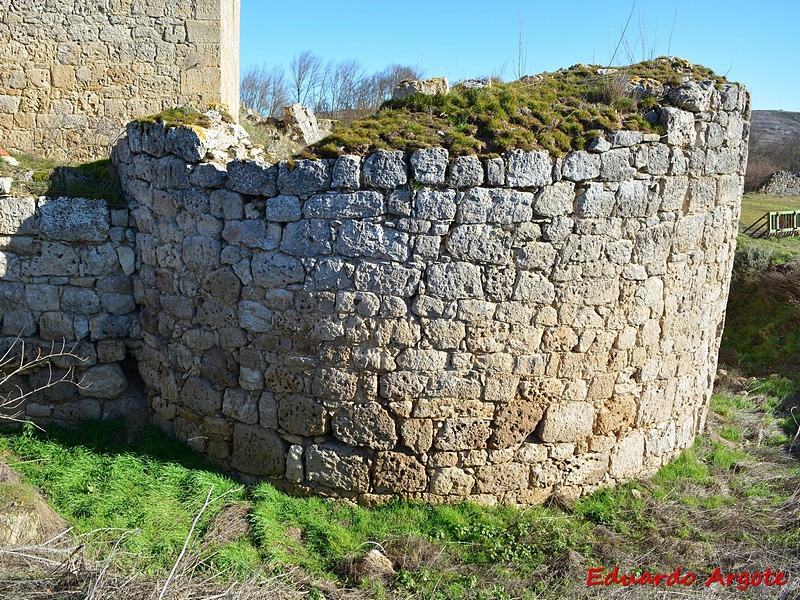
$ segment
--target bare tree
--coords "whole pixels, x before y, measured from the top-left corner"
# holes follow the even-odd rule
[[[321,72],[322,68],[322,60],[309,51],[305,51],[291,59],[289,69],[289,75],[293,97],[293,101],[301,103],[306,106],[313,105],[315,100],[314,96],[320,83]]]
[[[53,341],[48,348],[35,343],[26,343],[19,335],[0,356],[0,421],[23,421],[23,408],[27,399],[61,383],[67,383],[82,387],[82,380],[76,380],[75,366],[67,366],[65,371],[58,375],[53,370],[53,362],[59,359],[68,363],[82,363],[88,360],[75,352],[75,347],[68,347],[64,340],[60,346]],[[43,383],[25,389],[20,384],[19,379],[32,373],[46,369],[48,374]]]
[[[251,67],[245,74],[241,83],[241,103],[246,107],[254,110],[265,116],[275,117],[283,107],[289,104],[289,93],[283,67],[279,65],[268,68],[265,64],[258,67]]]

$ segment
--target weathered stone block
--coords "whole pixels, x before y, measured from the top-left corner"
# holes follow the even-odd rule
[[[475,469],[475,478],[476,482],[473,493],[482,494],[494,494],[510,490],[525,489],[529,487],[530,483],[530,468],[526,465],[512,463],[508,464],[484,466]]]
[[[332,179],[331,186],[335,188],[356,189],[360,186],[361,174],[361,157],[353,155],[342,155],[336,159],[332,172]]]
[[[415,151],[411,156],[410,161],[413,172],[413,176],[416,181],[423,184],[439,184],[444,183],[449,152],[443,148],[429,148]]]
[[[378,450],[387,450],[393,448],[397,442],[396,425],[389,413],[376,402],[363,403],[348,405],[341,409],[333,420],[333,433],[339,439],[349,445],[366,447]]]
[[[446,420],[435,436],[434,445],[437,450],[447,451],[481,449],[486,448],[488,439],[491,432],[487,421],[478,419],[463,419],[450,418]]]
[[[82,376],[79,388],[79,393],[85,397],[103,399],[116,399],[127,389],[128,383],[119,365],[115,363],[113,364],[105,364],[93,366],[85,372]]]
[[[286,466],[286,445],[274,430],[264,429],[256,425],[236,424],[234,428],[233,439],[233,450],[230,467],[244,473],[260,476],[279,476],[285,474]]]
[[[291,163],[284,161],[279,162],[278,187],[281,194],[288,195],[307,195],[326,190],[331,186],[331,167],[327,160],[298,160]]]
[[[240,159],[229,162],[227,166],[228,178],[227,187],[234,191],[249,195],[259,195],[269,197],[277,195],[278,189],[277,185],[278,167],[252,160]]]
[[[403,493],[424,491],[427,487],[427,475],[424,466],[413,457],[397,452],[379,452],[375,463],[374,484],[375,492]]]
[[[394,151],[378,150],[363,161],[363,175],[365,185],[382,189],[391,189],[407,184],[407,169],[403,151]]]
[[[278,422],[281,427],[290,433],[297,435],[311,436],[324,434],[328,428],[327,414],[323,406],[311,397],[296,395],[288,395],[278,400],[277,410]]]
[[[482,163],[477,156],[470,155],[468,156],[458,157],[454,158],[450,165],[448,180],[448,184],[454,188],[459,189],[481,186],[484,182],[484,172]]]
[[[305,453],[306,463],[306,473],[308,481],[330,488],[351,492],[363,493],[369,491],[370,485],[370,461],[363,455],[345,446],[337,445],[322,446],[318,445],[313,445],[308,447]]]
[[[531,187],[539,187],[553,183],[553,161],[548,152],[542,151],[513,150],[505,154],[507,165],[506,184],[510,187],[524,188]]]
[[[555,403],[548,406],[542,419],[537,429],[538,436],[545,442],[564,442],[581,441],[591,435],[594,421],[594,407],[590,404],[583,402],[572,402],[568,403]]]

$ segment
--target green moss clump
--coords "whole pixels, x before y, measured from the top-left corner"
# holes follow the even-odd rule
[[[412,151],[429,147],[444,147],[454,156],[470,154],[494,155],[514,149],[544,149],[555,155],[581,149],[598,134],[626,128],[646,132],[664,134],[663,126],[646,121],[643,115],[662,100],[654,96],[636,97],[627,91],[631,80],[645,80],[655,86],[678,86],[686,76],[698,80],[712,80],[718,84],[725,80],[706,68],[678,59],[661,58],[611,70],[605,74],[598,74],[599,66],[578,65],[572,68],[506,83],[494,81],[489,88],[467,89],[457,84],[450,93],[430,96],[417,94],[400,100],[386,102],[376,114],[339,127],[328,137],[307,149],[304,156],[335,157],[345,153],[365,155],[379,149]]]
[[[146,123],[162,123],[167,127],[194,126],[208,128],[213,125],[211,118],[205,113],[198,110],[189,104],[177,107],[169,108],[157,114],[138,119],[139,122]],[[234,121],[223,105],[215,104],[209,108],[218,112],[224,122],[230,123]]]

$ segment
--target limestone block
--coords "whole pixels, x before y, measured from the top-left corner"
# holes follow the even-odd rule
[[[532,205],[534,197],[532,193],[513,190],[502,189],[470,188],[464,195],[461,201],[459,213],[457,221],[466,224],[479,224],[486,223],[508,225],[529,221],[533,215]]]
[[[183,387],[180,393],[181,400],[186,406],[192,410],[206,415],[213,416],[216,412],[222,408],[223,396],[222,392],[214,389],[210,381],[199,377],[189,377]]]
[[[225,390],[223,398],[222,411],[225,415],[238,422],[254,425],[259,422],[258,409],[258,403],[256,398],[242,389],[229,388]]]
[[[563,242],[570,233],[572,233],[575,222],[568,216],[559,216],[554,218],[542,227],[542,237],[545,241],[549,241],[555,244]]]
[[[124,360],[127,354],[127,350],[124,340],[101,340],[97,342],[97,357],[99,362],[106,363],[118,362]]]
[[[674,421],[670,421],[667,425],[651,429],[645,432],[645,451],[647,456],[660,456],[668,453],[672,451],[676,448],[676,430]]]
[[[397,452],[379,452],[375,461],[374,484],[375,492],[402,493],[424,491],[427,487],[427,475],[424,467],[416,458]]]
[[[450,165],[448,177],[448,185],[456,189],[462,189],[484,185],[484,171],[483,166],[479,158],[474,155],[455,157]]]
[[[694,146],[696,139],[695,121],[694,114],[674,107],[661,107],[660,120],[667,129],[666,143],[671,146],[686,147]]]
[[[361,174],[361,157],[353,155],[342,155],[336,159],[332,172],[331,188],[356,189],[360,186]]]
[[[433,441],[433,424],[431,420],[427,419],[404,419],[400,425],[400,431],[403,444],[417,454],[424,454],[431,448]]]
[[[130,294],[126,294],[104,293],[100,298],[100,303],[102,308],[113,315],[124,315],[136,311],[136,305],[133,296]]]
[[[534,432],[544,413],[545,405],[534,399],[518,396],[512,401],[500,405],[495,413],[492,426],[493,430],[490,442],[490,447],[500,449],[516,447]]]
[[[537,433],[543,442],[563,442],[580,441],[591,435],[594,421],[594,407],[590,404],[583,402],[571,402],[567,403],[555,403],[548,406],[542,419],[537,429]]]
[[[369,491],[370,483],[370,461],[364,456],[345,446],[332,445],[326,446],[312,445],[307,448],[305,455],[305,462],[307,481],[331,488],[350,492],[357,492],[361,493]]]
[[[230,244],[256,249],[267,250],[276,249],[281,241],[280,226],[272,225],[261,219],[249,219],[238,221],[227,221],[222,231],[222,238]],[[291,232],[287,229],[286,235],[290,236],[290,240],[285,240],[287,245],[296,248],[298,242],[296,238],[298,234],[293,228]]]
[[[362,262],[356,268],[354,278],[355,289],[359,290],[402,297],[410,297],[415,294],[419,284],[420,274],[418,270],[405,267],[395,263],[374,263]]]
[[[277,195],[278,167],[258,161],[245,159],[238,159],[228,163],[227,167],[228,177],[227,188],[243,194],[271,197]]]
[[[519,275],[516,287],[512,298],[517,301],[538,304],[549,304],[555,299],[555,288],[551,282],[541,274],[533,272],[521,271]]]
[[[358,384],[358,379],[357,374],[346,370],[329,367],[318,367],[312,382],[312,392],[315,397],[331,400],[342,401],[348,401],[353,400],[357,390]]]
[[[313,196],[305,202],[303,209],[303,216],[308,219],[330,219],[347,218],[358,219],[379,216],[384,213],[384,199],[383,194],[373,191],[358,191],[356,192],[332,192]]]
[[[284,229],[280,245],[280,250],[293,256],[311,256],[321,254],[330,254],[332,249],[331,238],[331,226],[328,221],[321,219],[304,219],[296,222],[288,223]]]
[[[455,418],[448,418],[435,434],[434,446],[437,450],[448,451],[479,449],[485,448],[490,434],[489,422],[481,419]]]
[[[379,378],[379,389],[381,397],[391,400],[405,400],[412,399],[421,393],[424,388],[424,381],[418,374],[412,371],[399,371],[383,374]]]
[[[483,293],[480,268],[476,265],[465,262],[456,262],[452,263],[438,264],[431,265],[427,271],[427,290],[430,295],[448,300],[457,300],[463,298],[483,298]]]
[[[573,206],[575,199],[575,185],[570,182],[558,182],[544,188],[538,193],[534,201],[533,207],[533,211],[536,215],[550,217],[569,214],[573,212]]]
[[[667,94],[667,98],[672,105],[694,112],[701,112],[709,110],[714,89],[714,83],[711,81],[700,82],[689,80],[682,83],[677,87],[672,87]]]
[[[600,176],[600,170],[601,160],[600,156],[583,151],[575,151],[566,155],[562,169],[562,174],[565,179],[572,181],[584,181],[593,179]]]
[[[222,189],[218,189],[211,193],[209,200],[209,206],[212,217],[223,218],[227,221],[238,220],[244,219],[244,211],[245,197],[241,194],[232,190]]]
[[[622,181],[632,178],[636,173],[636,169],[631,166],[631,155],[630,150],[626,149],[609,150],[601,155],[600,176],[603,181]]]
[[[505,164],[502,158],[496,156],[496,158],[485,159],[486,177],[486,182],[488,186],[500,186],[504,185],[506,176],[505,171]]]
[[[432,494],[444,495],[465,496],[471,494],[475,484],[475,478],[462,470],[454,467],[447,467],[443,468],[435,469],[430,479],[430,490]]]
[[[276,318],[275,313],[260,302],[243,300],[238,303],[238,323],[241,328],[245,330],[258,333],[269,332],[273,330]]]
[[[276,432],[256,425],[250,425],[237,423],[234,427],[233,440],[233,451],[231,461],[232,468],[244,473],[260,476],[271,476],[284,475],[286,467],[286,446]]]
[[[202,163],[195,166],[189,177],[191,185],[207,189],[216,188],[222,188],[226,185],[228,177],[227,170],[222,166],[215,163]]]
[[[612,451],[611,455],[609,473],[614,477],[618,479],[627,479],[633,477],[641,471],[644,457],[644,433],[640,430],[635,430],[621,440]]]
[[[461,260],[479,263],[488,263],[502,265],[509,263],[511,259],[509,251],[511,244],[511,234],[498,227],[486,225],[461,225],[453,229],[447,240],[447,249],[454,257]]]
[[[65,341],[75,340],[73,324],[73,318],[69,315],[58,312],[44,312],[39,319],[39,334],[42,339],[56,341]]]
[[[647,171],[652,175],[663,175],[668,173],[670,161],[669,162],[670,149],[668,145],[658,143],[649,146],[647,164]]]
[[[405,233],[392,229],[387,228],[380,224],[361,221],[352,221],[348,220],[340,228],[334,248],[337,253],[350,257],[356,257],[365,256],[373,258],[384,258],[404,263],[408,258],[409,250],[409,236]]]
[[[294,283],[302,283],[305,278],[305,271],[300,260],[279,252],[262,252],[256,251],[251,262],[251,268],[253,280],[256,285],[267,288],[281,288]]]
[[[181,126],[179,127],[171,127],[167,132],[165,143],[165,151],[175,155],[187,162],[198,162],[204,158],[208,152],[208,148],[206,143],[207,137],[203,129],[189,126]]]
[[[526,465],[514,463],[509,464],[493,465],[479,467],[475,469],[475,479],[476,481],[473,493],[482,494],[496,494],[503,491],[523,489],[527,489],[530,484],[530,468]]]
[[[299,198],[295,196],[281,195],[269,199],[266,204],[266,218],[268,221],[281,222],[291,222],[300,220],[302,213],[302,204]]]
[[[25,286],[25,294],[24,301],[26,306],[31,310],[41,312],[57,311],[59,308],[59,289],[55,286],[44,284],[29,284]]]
[[[189,177],[189,169],[187,163],[183,160],[174,156],[165,156],[154,161],[153,166],[153,184],[157,189],[164,190],[172,189],[175,190],[185,190],[190,188]]]
[[[407,184],[407,169],[403,151],[395,151],[378,150],[363,161],[363,173],[365,185],[382,189],[391,189]]]
[[[72,198],[60,197],[40,202],[38,212],[39,229],[50,239],[74,242],[100,242],[107,238],[111,220],[104,200],[92,200],[81,198]]]
[[[281,427],[290,433],[297,435],[311,436],[324,434],[328,429],[327,415],[323,406],[313,398],[299,395],[288,395],[278,400],[277,409],[278,422]]]
[[[410,161],[413,172],[413,176],[416,181],[422,184],[439,184],[444,183],[448,157],[448,150],[441,148],[429,148],[415,151],[411,156]]]
[[[127,389],[128,383],[120,367],[117,363],[112,364],[102,364],[94,366],[88,369],[82,376],[79,388],[80,395],[84,397],[104,399],[116,399]]]
[[[294,483],[301,483],[304,479],[303,456],[303,447],[297,444],[290,446],[287,457],[285,478]]]
[[[215,239],[203,236],[189,236],[183,241],[182,252],[184,262],[189,269],[195,270],[201,273],[213,270],[220,266],[220,259],[221,245],[219,241]]]
[[[2,319],[2,334],[8,336],[33,336],[37,329],[37,323],[32,312],[27,310],[13,310],[4,312]]]
[[[368,403],[348,405],[341,409],[333,420],[333,432],[336,437],[348,445],[366,447],[378,450],[387,450],[393,448],[397,441],[397,437],[395,423],[387,411],[374,401]]]
[[[417,191],[414,201],[415,215],[418,219],[441,221],[452,221],[456,214],[456,192],[450,189],[440,190],[436,190],[429,188],[423,188]]]
[[[16,114],[19,110],[20,105],[22,98],[19,96],[14,96],[2,94],[0,97],[0,114]]]
[[[304,196],[327,190],[331,184],[331,167],[328,161],[320,159],[318,160],[298,160],[291,163],[284,161],[279,162],[278,183],[278,188],[281,194],[288,195],[300,195]]]
[[[37,229],[34,224],[34,216],[36,209],[36,201],[32,198],[24,198],[2,197],[0,200],[0,235],[22,235],[34,233]]]
[[[540,187],[553,183],[553,161],[547,151],[541,151],[512,150],[504,155],[507,164],[506,185],[517,188]]]

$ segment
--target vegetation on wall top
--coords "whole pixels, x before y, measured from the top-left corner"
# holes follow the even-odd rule
[[[376,114],[339,127],[333,134],[309,148],[305,154],[320,157],[333,157],[346,153],[365,155],[378,149],[413,151],[424,147],[444,147],[453,155],[477,154],[490,155],[514,149],[543,149],[557,155],[582,148],[600,133],[623,129],[662,133],[659,124],[649,122],[645,117],[647,112],[662,101],[666,89],[680,85],[684,78],[721,83],[725,80],[706,68],[678,58],[662,57],[625,67],[604,69],[596,65],[578,65],[551,73],[525,77],[510,83],[494,81],[488,87],[469,89],[462,84],[454,86],[449,93],[430,96],[416,94],[403,99],[385,102]]]

